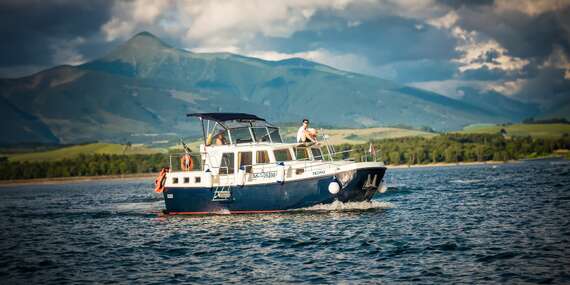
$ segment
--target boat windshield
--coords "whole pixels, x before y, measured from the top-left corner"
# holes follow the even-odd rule
[[[232,128],[229,130],[231,138],[231,143],[237,144],[258,142],[265,142],[282,143],[282,141],[278,128],[272,127],[239,127],[235,128]]]
[[[268,129],[264,127],[253,127],[252,129],[255,139],[256,142],[270,142],[269,133],[268,134]]]
[[[237,144],[244,143],[249,143],[253,142],[253,140],[250,131],[248,127],[241,127],[237,128],[234,128],[230,130],[231,137],[233,142]]]
[[[282,139],[279,133],[279,129],[274,127],[268,127],[269,133],[270,138],[273,143],[282,143]]]

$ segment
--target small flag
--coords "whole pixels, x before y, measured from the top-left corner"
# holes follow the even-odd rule
[[[371,143],[370,144],[369,148],[369,152],[370,154],[374,154],[376,153],[376,149],[374,145]]]

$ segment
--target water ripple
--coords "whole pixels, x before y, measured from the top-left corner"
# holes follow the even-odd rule
[[[100,181],[77,184],[23,186],[0,189],[0,281],[4,284],[35,283],[50,284],[73,283],[199,283],[216,284],[239,283],[414,283],[430,284],[451,283],[570,283],[570,186],[569,164],[564,162],[530,162],[497,167],[471,166],[388,170],[387,191],[379,195],[370,203],[333,203],[278,214],[256,215],[169,216],[160,214],[164,206],[160,197],[153,194],[149,181],[109,182]]]

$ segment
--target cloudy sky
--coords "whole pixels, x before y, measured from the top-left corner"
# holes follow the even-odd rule
[[[368,74],[427,89],[452,97],[461,97],[466,88],[482,93],[494,91],[519,100],[537,102],[544,106],[570,101],[570,0],[501,0],[463,1],[441,0],[291,0],[277,1],[255,0],[248,1],[188,0],[79,1],[73,0],[3,0],[0,4],[0,31],[2,40],[0,56],[0,77],[18,77],[60,64],[79,64],[99,57],[140,31],[150,31],[172,45],[198,52],[224,51],[274,60],[292,57],[301,57],[346,70]]]

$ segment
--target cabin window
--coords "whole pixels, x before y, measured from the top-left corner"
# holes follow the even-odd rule
[[[220,165],[220,169],[219,173],[223,175],[224,174],[233,174],[234,172],[234,153],[224,153],[222,156],[221,164]]]
[[[201,181],[201,177],[195,177],[195,183],[200,183]]]
[[[295,148],[296,159],[299,160],[308,160],[309,156],[308,157],[308,152],[307,148],[302,147],[299,147]]]
[[[188,177],[184,177],[184,183],[186,183],[186,184],[190,182],[190,178]]]
[[[279,129],[275,128],[268,128],[270,137],[272,142],[275,143],[282,143],[282,141],[281,137],[279,133]]]
[[[238,155],[238,160],[239,168],[242,169],[242,168],[245,169],[246,173],[251,173],[252,171],[252,163],[253,165],[252,158],[252,152],[239,152]]]
[[[264,150],[262,151],[257,151],[256,154],[256,164],[265,164],[270,163],[269,154],[268,156],[268,151]]]
[[[322,149],[316,148],[311,148],[311,150],[314,160],[323,160],[323,156],[321,150]]]
[[[172,178],[172,183],[174,184],[178,184],[179,180],[177,177],[173,177],[175,178]]]
[[[269,135],[267,129],[263,127],[264,128],[259,127],[251,128],[255,138],[256,143],[257,142],[270,142]]]
[[[237,128],[231,129],[231,135],[233,142],[237,144],[242,143],[249,143],[253,142],[249,128],[250,127],[240,127],[242,128]]]
[[[289,149],[277,149],[279,150],[274,150],[274,153],[276,161],[277,162],[289,161],[293,160],[290,152]]]

